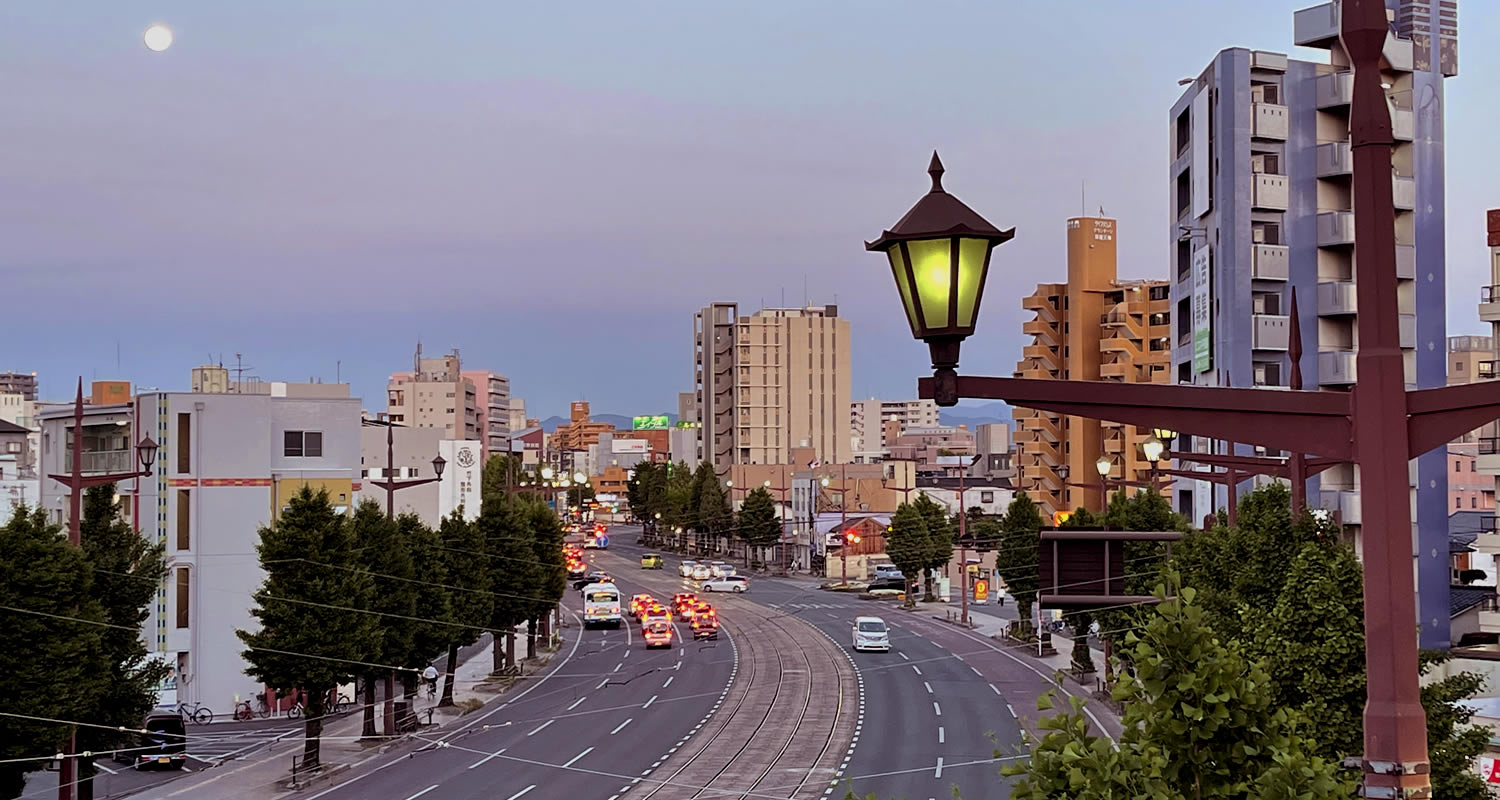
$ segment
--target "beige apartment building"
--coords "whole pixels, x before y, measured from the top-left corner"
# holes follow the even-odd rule
[[[1076,217],[1066,221],[1066,283],[1039,284],[1035,292],[1022,301],[1023,308],[1036,312],[1035,318],[1022,324],[1024,332],[1033,338],[1025,347],[1014,376],[1026,378],[1166,383],[1170,364],[1169,285],[1167,281],[1122,281],[1117,278],[1117,230],[1114,218]],[[1067,483],[1099,483],[1096,461],[1108,455],[1111,480],[1149,480],[1151,465],[1141,449],[1150,432],[1133,426],[1017,408],[1014,412],[1017,459],[1017,489],[1026,491],[1049,514],[1083,506],[1098,511],[1104,503],[1101,491]]]
[[[936,428],[941,425],[938,405],[933,400],[923,399],[900,401],[883,401],[874,397],[850,403],[850,423],[853,450],[862,452],[877,451],[890,446],[891,442],[885,435],[885,422],[893,420],[897,423],[898,435],[914,428]]]
[[[715,303],[695,313],[695,410],[702,427],[700,457],[710,459],[722,474],[732,464],[788,464],[792,447],[811,447],[816,459],[826,463],[846,463],[850,456],[850,326],[834,305],[764,309],[750,316],[739,316],[734,303]]]
[[[507,376],[485,370],[464,370],[461,374],[475,386],[478,398],[478,420],[483,461],[487,461],[491,453],[509,453],[509,434],[513,427],[510,417],[510,385]]]
[[[443,432],[443,439],[475,441],[483,438],[480,433],[483,416],[478,389],[473,381],[464,375],[457,350],[436,358],[423,358],[419,344],[414,359],[414,371],[391,374],[387,390],[387,414],[389,421],[415,428],[436,428]]]

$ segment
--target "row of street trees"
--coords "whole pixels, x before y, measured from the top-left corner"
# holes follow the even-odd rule
[[[164,662],[149,658],[139,630],[166,570],[163,546],[149,544],[119,516],[113,485],[88,488],[82,503],[81,548],[70,545],[61,526],[48,521],[45,510],[18,506],[0,532],[0,675],[0,709],[6,713],[0,728],[0,798],[20,797],[25,775],[62,750],[72,728],[57,721],[92,723],[75,729],[77,752],[104,752],[127,745],[126,729],[137,730],[156,701],[156,688],[169,669]],[[92,757],[79,757],[79,798],[91,797]]]
[[[756,487],[747,493],[737,516],[732,510],[729,499],[710,463],[704,461],[694,470],[689,470],[685,463],[672,464],[640,463],[626,486],[632,512],[645,524],[648,536],[665,542],[679,528],[693,536],[692,549],[699,553],[718,546],[737,538],[745,547],[747,564],[766,561],[768,548],[774,547],[782,535],[782,523],[770,492],[765,487]]]
[[[362,677],[365,736],[376,736],[375,683],[386,685],[386,734],[392,733],[396,722],[389,706],[399,680],[408,703],[416,692],[419,674],[433,659],[446,655],[446,675],[455,672],[459,649],[475,642],[485,629],[495,633],[496,670],[512,665],[515,655],[514,627],[527,623],[527,657],[535,656],[536,638],[567,588],[562,527],[555,513],[540,499],[528,493],[490,492],[476,520],[466,521],[458,510],[434,530],[410,513],[389,520],[378,503],[366,499],[349,515],[336,513],[325,492],[303,488],[275,522],[261,529],[257,551],[267,579],[253,597],[258,631],[238,631],[252,677],[282,693],[303,691],[307,714],[304,765],[319,763],[319,739],[328,699],[338,685]],[[452,704],[452,680],[448,680],[441,703]]]

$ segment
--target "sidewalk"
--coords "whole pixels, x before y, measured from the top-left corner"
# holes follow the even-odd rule
[[[975,633],[1013,645],[1016,652],[1025,652],[1033,659],[1056,671],[1069,673],[1072,663],[1073,640],[1066,633],[1056,632],[1051,633],[1052,645],[1056,652],[1050,655],[1038,656],[1036,646],[1022,648],[1020,644],[1005,639],[1005,630],[1018,620],[1014,605],[1008,604],[1004,606],[970,606],[968,613]],[[959,608],[949,604],[942,607],[941,614],[935,608],[931,614],[934,618],[955,623],[959,613]],[[1104,650],[1091,644],[1091,653],[1097,676],[1101,675],[1105,661]]]

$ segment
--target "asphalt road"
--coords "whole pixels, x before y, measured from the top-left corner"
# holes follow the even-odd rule
[[[994,663],[984,672],[969,663],[983,657],[1004,657],[982,642],[947,638],[946,646],[935,641],[946,625],[897,609],[893,603],[861,600],[851,595],[820,591],[816,579],[751,578],[751,590],[745,597],[808,621],[850,651],[864,681],[866,708],[862,732],[836,794],[852,789],[855,795],[911,799],[951,797],[956,786],[963,797],[998,797],[1009,793],[995,758],[1018,754],[1022,728],[996,681],[1014,679],[1037,681],[1044,679],[1016,662]],[[862,615],[882,616],[892,628],[892,652],[851,652],[853,618]],[[624,557],[645,551],[634,544],[635,530],[623,531],[611,536],[611,549]],[[666,570],[673,572],[680,557],[668,556]],[[954,638],[964,633],[953,628]]]
[[[566,662],[520,694],[511,693],[463,720],[454,731],[422,737],[415,749],[401,749],[363,764],[331,786],[308,794],[307,799],[350,800],[373,797],[407,800],[418,797],[499,800],[558,797],[607,798],[622,793],[635,781],[648,779],[655,766],[708,715],[726,691],[735,662],[734,645],[726,634],[718,641],[674,646],[671,650],[647,650],[629,619],[620,629],[584,629]],[[642,590],[623,575],[617,581],[625,595]],[[582,608],[578,592],[570,592],[564,603],[575,612]]]

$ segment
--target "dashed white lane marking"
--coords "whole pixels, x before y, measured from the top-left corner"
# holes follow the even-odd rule
[[[626,650],[622,655],[622,658],[628,658],[631,652],[630,650]]]
[[[997,696],[1001,695],[1000,690],[993,684],[989,684],[989,686],[994,692]]]
[[[577,698],[571,705],[568,706],[566,710],[571,711],[583,702],[586,698],[586,696]]]
[[[614,735],[624,728],[633,721],[633,718],[628,718],[614,729],[610,733],[610,735]]]
[[[976,668],[972,666],[971,665],[971,669],[977,677],[978,676],[983,677],[982,673]]]
[[[923,674],[920,669],[920,668],[913,664],[912,667],[915,673],[920,676]]]
[[[603,680],[596,686],[596,690],[601,689],[608,683],[608,678]]]
[[[507,749],[503,748],[493,753],[486,756],[468,767],[466,769],[473,769],[478,767],[504,753]]]
[[[909,660],[909,657],[903,652],[898,651],[898,655],[904,660]]]
[[[924,681],[923,685],[929,694],[933,694],[934,692],[929,682]]]
[[[615,668],[611,671],[615,672],[618,672],[623,666],[623,662],[617,664]]]
[[[536,788],[535,784],[526,787],[508,798],[506,800],[517,800],[531,791]]]
[[[669,676],[663,685],[663,689],[667,688],[671,684],[675,677],[676,676]]]
[[[102,764],[95,762],[94,765],[97,769],[99,769],[109,774],[113,775],[118,774],[118,770],[112,769]]]
[[[945,742],[945,732],[943,726],[938,726],[938,743],[941,744]]]
[[[550,719],[528,733],[527,736],[532,736],[551,725],[556,720]]]
[[[1013,718],[1018,718],[1018,716],[1011,704],[1007,703],[1006,706],[1007,710],[1009,711]]]
[[[934,700],[933,705],[936,716],[941,716],[942,712],[939,703]]]
[[[937,760],[934,776],[935,779],[941,779],[943,764],[944,762],[942,757],[938,757]]]
[[[406,799],[407,800],[413,800],[439,787],[435,784],[417,792]]]
[[[653,703],[654,703],[658,696],[654,694],[644,705],[643,703],[642,709],[647,708]]]
[[[579,760],[594,750],[594,747],[590,746],[568,761],[561,765],[564,768],[570,767]]]

